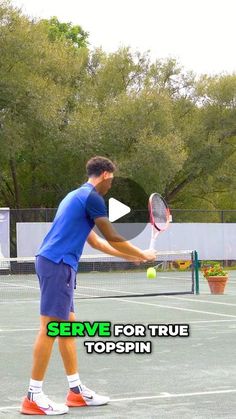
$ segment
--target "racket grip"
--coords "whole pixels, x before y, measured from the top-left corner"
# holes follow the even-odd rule
[[[151,250],[155,250],[156,238],[157,237],[152,237],[150,243],[149,249]]]

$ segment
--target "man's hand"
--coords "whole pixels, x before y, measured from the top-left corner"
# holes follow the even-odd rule
[[[157,255],[155,250],[152,250],[148,249],[144,251],[143,252],[144,256],[146,257],[146,261],[155,261],[157,259]]]

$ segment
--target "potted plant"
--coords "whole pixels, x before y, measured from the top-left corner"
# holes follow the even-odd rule
[[[228,280],[228,272],[224,270],[222,266],[218,263],[216,263],[209,267],[203,267],[202,271],[204,276],[207,280],[212,294],[223,294],[224,292],[225,286]]]

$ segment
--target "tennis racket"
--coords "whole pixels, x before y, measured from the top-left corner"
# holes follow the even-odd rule
[[[151,249],[155,249],[155,245],[157,237],[159,234],[167,229],[172,218],[167,204],[163,197],[159,194],[158,193],[154,193],[150,196],[148,205],[150,218],[150,222],[152,226],[152,231],[150,244],[149,248]]]

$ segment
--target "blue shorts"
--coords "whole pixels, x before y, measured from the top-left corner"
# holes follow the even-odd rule
[[[74,289],[76,285],[76,273],[69,265],[62,262],[58,264],[40,255],[36,259],[36,264],[35,264],[37,276],[38,275],[41,294],[40,305],[40,314],[46,316],[55,317],[64,320],[68,320],[70,312],[74,312],[74,306],[73,301]]]

